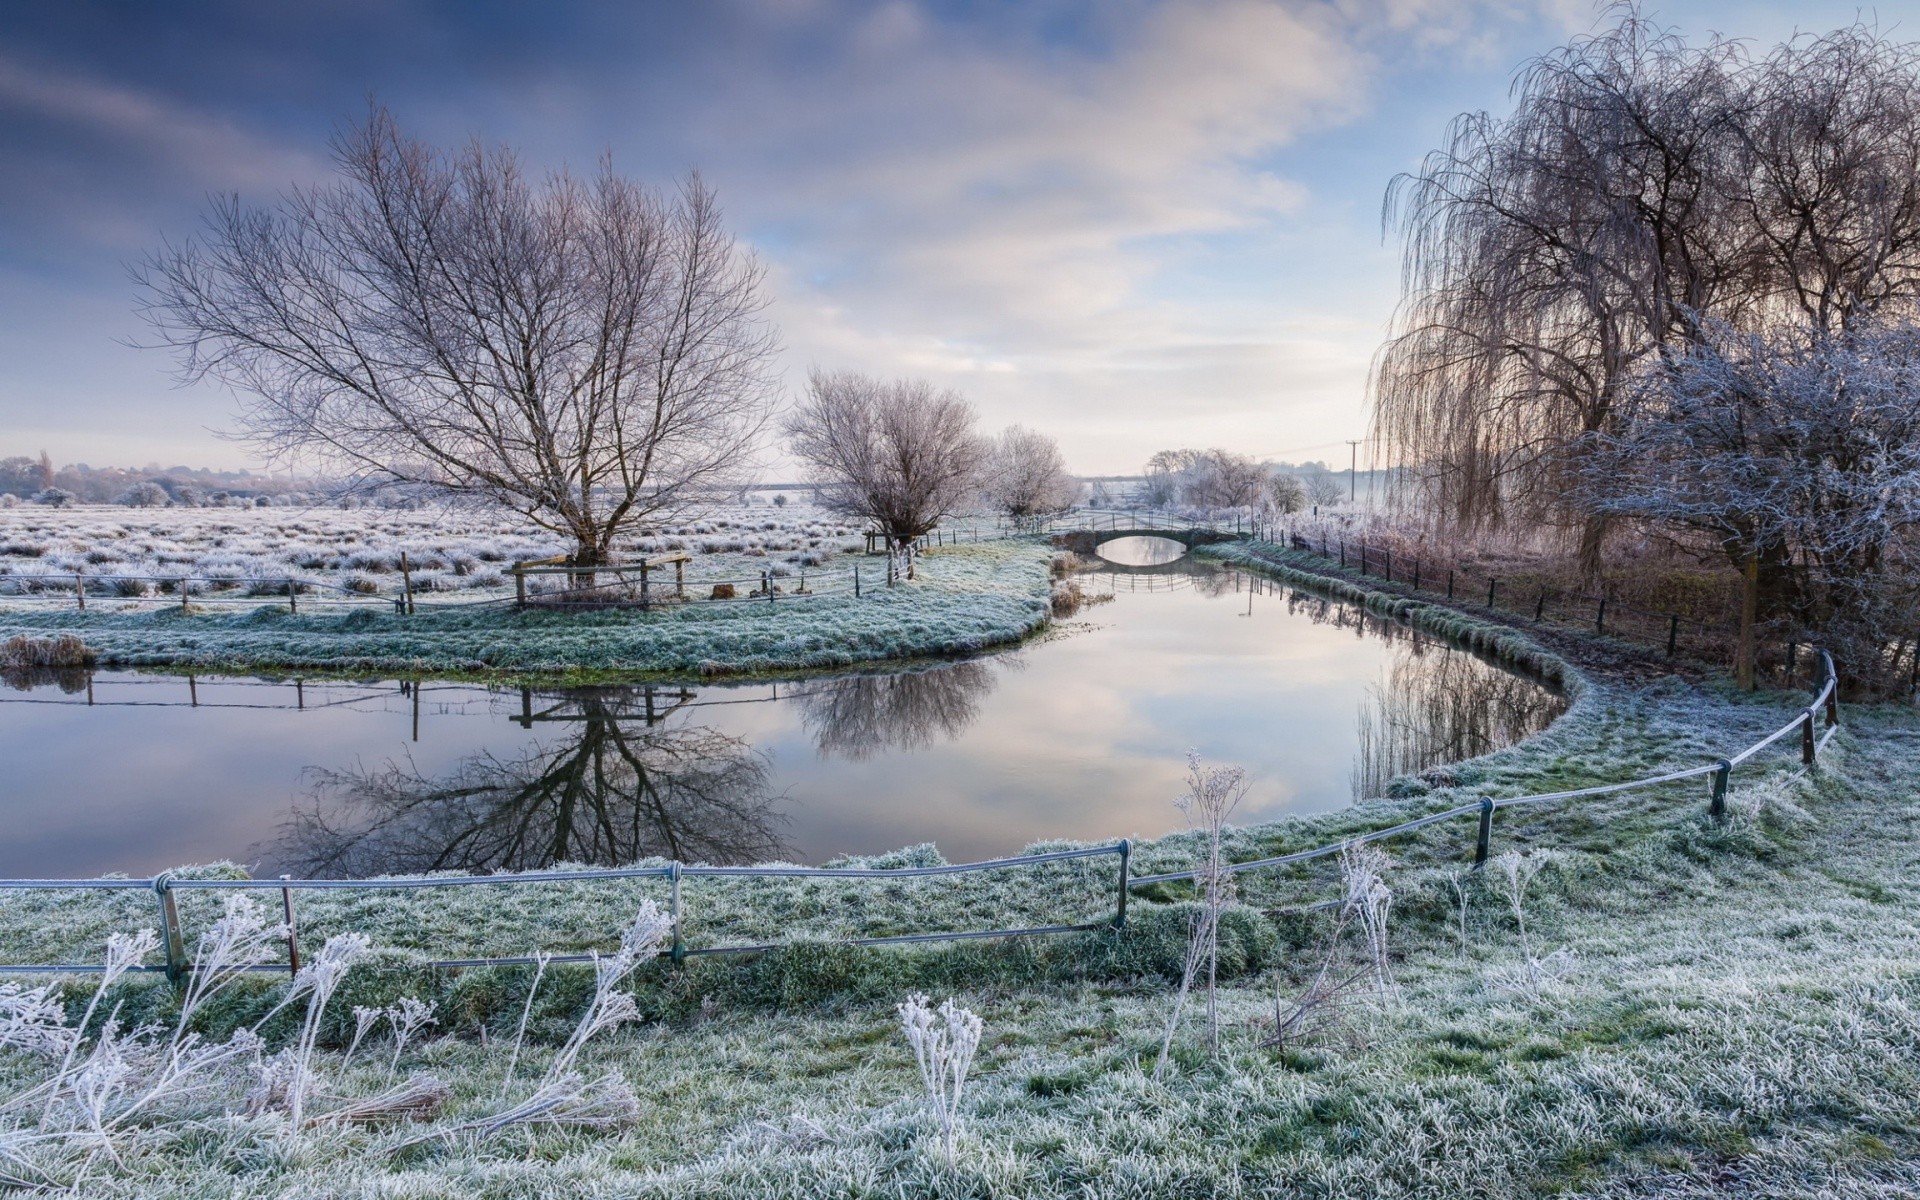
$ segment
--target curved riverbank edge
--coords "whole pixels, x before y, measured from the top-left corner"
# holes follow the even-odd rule
[[[367,608],[343,614],[294,614],[275,604],[232,612],[146,610],[0,608],[0,637],[77,635],[99,654],[98,667],[246,672],[284,671],[481,678],[639,680],[797,673],[966,655],[1021,642],[1050,623],[1050,548],[1036,540],[1009,540],[935,550],[920,559],[921,580],[872,589],[858,599],[844,595],[698,603],[643,614],[630,609],[567,613],[496,608],[424,608],[409,617]]]
[[[1317,569],[1318,561],[1276,544],[1242,542],[1199,547],[1192,552],[1195,558],[1239,566],[1331,598],[1360,605],[1370,612],[1414,627],[1486,656],[1502,666],[1537,679],[1560,690],[1569,699],[1568,709],[1544,731],[1519,743],[1476,758],[1432,768],[1421,774],[1445,779],[1458,777],[1461,768],[1498,759],[1548,736],[1569,723],[1589,720],[1596,710],[1593,681],[1566,659],[1549,651],[1520,630],[1467,615],[1457,609],[1397,593],[1372,589],[1342,576]]]

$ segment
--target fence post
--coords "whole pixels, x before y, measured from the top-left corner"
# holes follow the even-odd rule
[[[297,976],[300,969],[300,960],[298,943],[297,920],[292,898],[292,889],[286,885],[291,876],[284,874],[280,877],[282,881],[283,915],[287,930],[287,940],[289,956],[289,973]]]
[[[1712,788],[1709,811],[1709,815],[1717,821],[1726,819],[1726,799],[1730,774],[1732,767],[1729,760],[1721,759],[1717,764],[1712,777]]]
[[[512,570],[515,580],[516,598],[515,603],[517,608],[524,608],[526,604],[526,589],[524,569],[520,564],[515,564]]]
[[[404,550],[400,554],[400,568],[403,578],[403,595],[404,613],[411,615],[414,610],[414,602],[409,559]]]
[[[676,965],[685,959],[685,948],[682,933],[682,907],[681,864],[676,860],[669,866],[670,890],[670,904],[672,935],[670,958]]]
[[[1604,623],[1607,600],[1603,597],[1598,601],[1595,622],[1596,634],[1604,634]]]
[[[1497,584],[1497,578],[1489,580],[1486,606],[1490,609],[1494,608],[1495,598],[1495,591]]]
[[[1132,845],[1130,839],[1122,839],[1117,845],[1120,862],[1119,866],[1115,916],[1113,922],[1113,929],[1120,930],[1125,929],[1126,921],[1130,874],[1130,858]]]
[[[181,597],[181,605],[183,613],[190,611],[188,581],[188,577],[181,577],[179,584],[179,588]]]
[[[1826,724],[1830,727],[1838,725],[1837,688],[1837,672],[1830,653],[1822,649],[1820,655],[1825,671],[1826,680],[1831,686],[1828,692],[1826,703]]]
[[[1797,657],[1797,642],[1789,641],[1787,651],[1784,672],[1786,682],[1790,685],[1794,675]]]
[[[1534,618],[1537,622],[1543,619],[1545,602],[1547,597],[1547,591],[1542,587],[1537,600]]]
[[[1816,752],[1814,708],[1810,707],[1806,710],[1801,726],[1801,748],[1803,765],[1812,765],[1815,761]]]
[[[183,980],[187,971],[186,953],[176,905],[170,886],[171,878],[169,873],[163,872],[153,880],[162,926],[162,946],[165,957],[165,973],[170,982],[177,984]]]
[[[650,606],[649,587],[649,567],[644,559],[639,563],[640,573],[640,604],[643,612],[648,611]]]
[[[1455,574],[1454,570],[1450,568],[1448,572],[1447,583],[1447,597],[1450,602],[1454,599],[1455,589]]]
[[[79,571],[75,575],[76,596],[79,610],[84,612],[86,607],[83,577]]]
[[[1670,614],[1670,620],[1669,633],[1667,642],[1666,653],[1669,658],[1673,657],[1676,651],[1678,623],[1678,614]]]
[[[1474,866],[1476,870],[1483,868],[1489,855],[1493,817],[1495,806],[1492,798],[1483,796],[1481,802]]]
[[[1391,583],[1393,579],[1391,550],[1390,548],[1383,551],[1384,559],[1384,577],[1386,582]]]
[[[861,594],[861,586],[859,566],[857,563],[853,568],[854,588],[854,593],[856,598],[860,598]]]
[[[1421,562],[1416,556],[1414,564],[1411,588],[1416,592],[1420,589],[1421,579]]]

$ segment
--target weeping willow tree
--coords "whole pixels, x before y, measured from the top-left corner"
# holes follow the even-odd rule
[[[1389,187],[1382,220],[1402,237],[1402,302],[1373,374],[1374,436],[1399,471],[1401,503],[1450,535],[1545,527],[1578,546],[1583,568],[1597,570],[1612,516],[1576,499],[1581,445],[1617,433],[1635,418],[1628,400],[1636,374],[1688,352],[1708,322],[1731,328],[1843,325],[1869,309],[1911,304],[1920,275],[1920,76],[1913,51],[1862,25],[1783,44],[1756,61],[1737,42],[1716,38],[1696,46],[1623,6],[1610,27],[1529,62],[1516,77],[1510,114],[1465,113],[1451,124],[1445,144]]]

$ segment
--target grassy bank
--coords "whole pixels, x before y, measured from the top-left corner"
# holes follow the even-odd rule
[[[1018,640],[1045,625],[1048,609],[1047,548],[1008,540],[929,552],[914,583],[868,589],[864,596],[781,596],[773,600],[696,603],[656,611],[520,612],[498,607],[434,609],[407,616],[368,609],[341,615],[294,614],[275,604],[243,612],[187,611],[171,607],[117,610],[97,601],[89,610],[20,606],[0,608],[0,636],[76,634],[98,652],[100,666],[193,669],[549,675],[604,673],[670,675],[791,671],[970,652]]]
[[[928,881],[701,881],[686,893],[691,945],[800,937],[788,950],[644,969],[632,989],[644,1019],[595,1042],[595,1067],[616,1070],[643,1099],[630,1124],[616,1131],[463,1132],[426,1147],[400,1147],[420,1130],[379,1124],[287,1139],[282,1118],[222,1116],[231,1096],[207,1095],[117,1146],[123,1163],[96,1162],[83,1182],[87,1195],[562,1196],[1157,1196],[1889,1195],[1919,1187],[1920,896],[1912,879],[1920,725],[1908,708],[1852,709],[1818,769],[1801,776],[1792,748],[1741,768],[1725,825],[1706,820],[1703,782],[1501,814],[1493,849],[1554,852],[1522,903],[1527,940],[1494,872],[1470,874],[1471,822],[1433,826],[1391,847],[1393,995],[1366,995],[1320,1036],[1280,1049],[1266,1047],[1276,995],[1298,996],[1318,967],[1329,915],[1286,912],[1338,886],[1331,864],[1246,876],[1226,936],[1223,1054],[1208,1062],[1190,1024],[1166,1079],[1150,1075],[1186,931],[1185,884],[1138,891],[1128,931],[996,944],[854,950],[838,937],[1101,916],[1112,909],[1108,860]],[[501,1047],[526,1009],[531,967],[431,973],[411,964],[425,954],[605,946],[646,887],[579,883],[516,887],[517,895],[331,893],[302,900],[302,940],[356,928],[390,950],[350,974],[336,1011],[412,993],[435,1001],[442,1034],[405,1051],[398,1071],[433,1071],[455,1094],[431,1128],[451,1128],[526,1095],[586,1001],[586,971],[549,970],[513,1080]],[[1562,675],[1579,693],[1571,712],[1539,739],[1402,783],[1403,798],[1233,832],[1236,860],[1319,844],[1471,799],[1615,780],[1727,754],[1780,724],[1801,697],[1737,694],[1716,681],[1664,676],[1567,637],[1548,648],[1454,615],[1403,611],[1408,620],[1463,622],[1451,632]],[[957,1162],[943,1160],[892,1007],[914,987],[957,996],[987,1020]],[[98,907],[18,893],[0,898],[0,956],[96,954],[108,929],[152,922],[150,895]],[[319,1062],[328,1090],[359,1097],[386,1087],[386,1046],[343,1067],[336,1049]],[[207,1017],[212,1035],[266,1012],[284,983],[256,979]],[[1189,835],[1140,847],[1136,874],[1192,867],[1199,847]],[[172,993],[143,979],[116,992],[128,1019],[164,1018]],[[25,1056],[0,1052],[0,1096],[36,1077]],[[886,862],[933,861],[924,847]]]

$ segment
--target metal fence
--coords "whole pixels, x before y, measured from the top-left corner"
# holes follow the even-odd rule
[[[1117,860],[1112,914],[1095,921],[848,939],[850,945],[874,946],[1034,936],[1125,928],[1129,893],[1136,887],[1195,879],[1199,870],[1132,875],[1132,843],[1123,840],[1107,845],[961,864],[894,868],[816,868],[781,866],[698,866],[675,863],[656,867],[362,880],[251,880],[178,878],[165,873],[151,879],[0,880],[0,891],[149,891],[160,916],[164,962],[137,967],[181,980],[194,969],[175,897],[185,891],[261,891],[280,894],[289,932],[285,962],[254,964],[251,970],[288,973],[299,969],[297,892],[352,889],[382,891],[509,886],[550,882],[663,879],[669,884],[672,931],[670,956],[675,962],[696,956],[766,952],[783,943],[689,947],[684,940],[683,880],[702,878],[785,878],[890,879],[960,875],[1111,856]],[[1402,837],[1434,825],[1471,816],[1478,820],[1473,857],[1476,870],[1489,859],[1498,811],[1613,794],[1710,776],[1707,812],[1714,820],[1724,820],[1732,771],[1798,731],[1802,767],[1810,767],[1838,727],[1837,680],[1830,655],[1818,652],[1823,682],[1809,703],[1782,727],[1729,757],[1634,780],[1547,793],[1501,798],[1487,797],[1336,842],[1273,857],[1227,864],[1227,873],[1274,869],[1335,855],[1345,847]],[[423,965],[446,968],[528,964],[542,960],[534,955],[439,959]],[[94,973],[98,964],[0,964],[0,973]],[[544,961],[579,962],[592,960],[591,953],[546,956]],[[1290,911],[1308,911],[1342,904],[1337,898]],[[1824,712],[1824,733],[1816,728]]]

